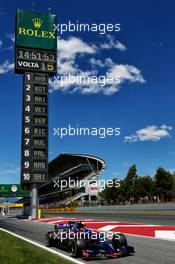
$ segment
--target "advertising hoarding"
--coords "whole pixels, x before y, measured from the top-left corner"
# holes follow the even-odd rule
[[[0,196],[3,197],[23,197],[30,196],[30,192],[29,191],[25,191],[21,189],[21,185],[19,184],[1,184],[0,187]]]
[[[57,47],[57,33],[54,29],[54,24],[56,24],[56,16],[52,14],[49,13],[45,14],[37,12],[25,10],[22,10],[18,9],[16,15],[16,46],[21,47],[25,47],[32,48],[49,50],[56,51]]]

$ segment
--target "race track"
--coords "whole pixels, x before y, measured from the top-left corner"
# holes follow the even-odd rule
[[[98,212],[89,212],[61,213],[61,216],[67,217],[71,217],[88,218],[97,219],[113,221],[130,222],[140,223],[147,224],[163,225],[168,226],[175,226],[175,211],[166,212],[162,211],[157,212],[155,211],[152,213],[145,211],[146,212],[140,211],[135,212],[131,211],[127,211],[111,212],[105,211],[107,212],[100,211]],[[57,214],[51,214],[53,215],[48,214],[53,217]]]
[[[127,238],[130,245],[134,246],[136,251],[135,255],[122,258],[114,259],[100,260],[90,261],[91,264],[100,263],[108,264],[112,263],[142,264],[173,264],[174,260],[175,242],[173,241],[169,241],[157,239],[149,238],[138,236],[128,236],[127,234]],[[32,222],[27,220],[22,220],[11,218],[7,218],[0,216],[0,227],[11,231],[15,233],[23,236],[37,242],[41,244],[45,244],[45,233],[48,231],[53,229],[53,224],[44,223],[40,222]],[[66,217],[73,217],[71,216],[66,213]],[[55,249],[57,252],[61,250]],[[80,217],[85,220],[85,214],[84,218]],[[63,253],[68,255],[66,252]],[[98,214],[98,219],[100,217]],[[88,216],[89,217],[93,218],[94,217]],[[111,221],[112,220],[110,216]],[[115,220],[116,222],[116,217]]]

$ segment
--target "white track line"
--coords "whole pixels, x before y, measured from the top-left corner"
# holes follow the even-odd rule
[[[47,224],[52,224],[56,223],[63,222],[62,220],[57,220],[55,221],[47,222]]]
[[[175,230],[155,230],[155,238],[160,238],[161,240],[161,238],[175,241]]]
[[[106,226],[99,228],[98,231],[110,231],[110,230],[115,228],[118,226],[114,225],[106,225]]]
[[[51,221],[55,221],[57,220],[52,220],[52,218],[48,219],[43,219],[45,218],[38,220],[39,219],[35,220],[31,220],[29,221],[36,222],[40,222],[47,223],[49,221],[50,222]],[[80,220],[76,218],[66,218],[58,217],[58,221],[59,220],[61,219],[62,221],[73,220]]]
[[[12,232],[2,228],[0,228],[0,231],[3,231],[14,236],[23,240],[34,245],[43,249],[49,252],[59,256],[73,263],[79,264],[83,264],[85,263],[80,261],[65,255],[65,254],[60,253],[62,252],[58,252],[50,248],[48,248],[42,245],[43,244],[38,244],[38,243],[24,237],[16,234]]]
[[[89,221],[83,220],[82,223],[89,224],[113,224],[118,226],[119,227],[150,227],[161,226],[163,225],[159,225],[143,224],[121,224],[120,226],[120,222],[110,221]],[[39,222],[45,223],[48,224],[67,221],[70,219],[57,219],[59,220],[49,221],[38,221]],[[35,221],[31,221],[34,222],[38,220],[33,220]]]

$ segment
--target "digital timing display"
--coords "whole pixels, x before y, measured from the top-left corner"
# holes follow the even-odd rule
[[[56,61],[56,57],[54,52],[46,51],[48,52],[44,51],[31,49],[21,48],[17,48],[17,55],[18,59],[25,59],[30,60],[52,62],[54,63]]]
[[[46,106],[42,106],[34,105],[34,113],[36,113],[37,115],[37,113],[41,114],[45,114],[47,111],[47,110]]]
[[[24,73],[25,71],[40,72],[46,73],[51,76],[55,75],[56,73],[57,64],[56,51],[51,51],[47,50],[47,51],[28,48],[26,48],[16,47],[16,53],[15,68],[15,72],[18,73]]]
[[[23,119],[22,142],[21,177],[21,182],[22,186],[29,187],[31,183],[39,183],[46,182],[48,177],[48,76],[45,74],[26,72],[24,76],[24,81],[23,104]]]
[[[34,92],[39,93],[47,93],[47,86],[41,85],[34,85]]]
[[[35,95],[34,98],[34,102],[37,103],[43,103],[41,104],[46,103],[47,103],[47,96],[39,95]]]
[[[47,129],[44,127],[34,127],[33,130],[33,134],[36,136],[47,136]]]
[[[34,138],[33,141],[33,146],[36,147],[46,147],[47,146],[47,142],[45,138],[44,139],[42,138]]]

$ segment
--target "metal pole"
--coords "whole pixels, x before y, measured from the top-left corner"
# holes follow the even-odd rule
[[[31,204],[31,215],[32,219],[34,218],[38,218],[38,193],[37,184],[35,183],[33,183],[32,188]]]
[[[89,203],[91,207],[91,194],[89,194]]]

